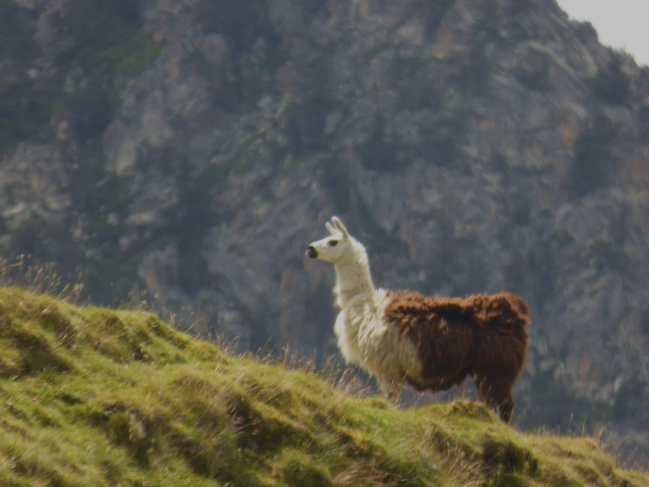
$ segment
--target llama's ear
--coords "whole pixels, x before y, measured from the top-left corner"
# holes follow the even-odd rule
[[[339,218],[334,216],[333,218],[332,216],[332,221],[335,227],[342,233],[345,238],[349,237],[349,234],[347,230]]]
[[[328,222],[325,223],[326,228],[328,231],[332,236],[339,232]]]

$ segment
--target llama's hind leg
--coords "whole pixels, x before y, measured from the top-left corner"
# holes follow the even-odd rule
[[[488,407],[494,411],[499,412],[500,417],[503,422],[509,423],[512,414],[514,403],[513,397],[511,392],[513,383],[508,378],[495,376],[476,376],[475,382],[477,387],[479,397]]]

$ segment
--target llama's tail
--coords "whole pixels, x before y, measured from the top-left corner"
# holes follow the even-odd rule
[[[495,327],[502,329],[511,328],[520,328],[530,323],[529,312],[526,302],[518,296],[505,292],[495,295],[480,295],[467,298],[471,303],[474,310],[476,319],[484,326]]]

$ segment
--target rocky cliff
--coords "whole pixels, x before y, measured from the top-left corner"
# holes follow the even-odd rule
[[[377,0],[67,0],[0,0],[0,253],[9,260],[26,253],[36,262],[54,262],[64,275],[79,276],[95,303],[115,303],[142,294],[202,334],[228,333],[254,349],[268,343],[312,354],[334,353],[332,298],[333,270],[326,264],[304,260],[305,244],[323,236],[323,222],[336,213],[368,248],[375,282],[382,287],[411,289],[432,294],[454,295],[509,290],[527,299],[532,315],[530,357],[516,394],[521,422],[566,425],[594,421],[612,423],[612,430],[649,450],[648,388],[649,312],[649,69],[638,67],[629,55],[601,46],[591,25],[571,22],[553,0],[405,0],[396,3]]]

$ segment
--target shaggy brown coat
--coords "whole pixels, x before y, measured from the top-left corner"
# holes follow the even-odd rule
[[[514,405],[512,388],[524,365],[528,336],[524,326],[530,323],[527,305],[522,298],[508,293],[493,295],[478,295],[465,298],[448,298],[426,297],[414,292],[389,292],[390,301],[385,310],[386,319],[396,327],[402,337],[411,340],[417,348],[423,371],[418,377],[406,377],[417,390],[429,389],[435,391],[445,390],[462,383],[469,374],[474,377],[480,399],[493,409],[499,409],[501,418],[508,423]]]

